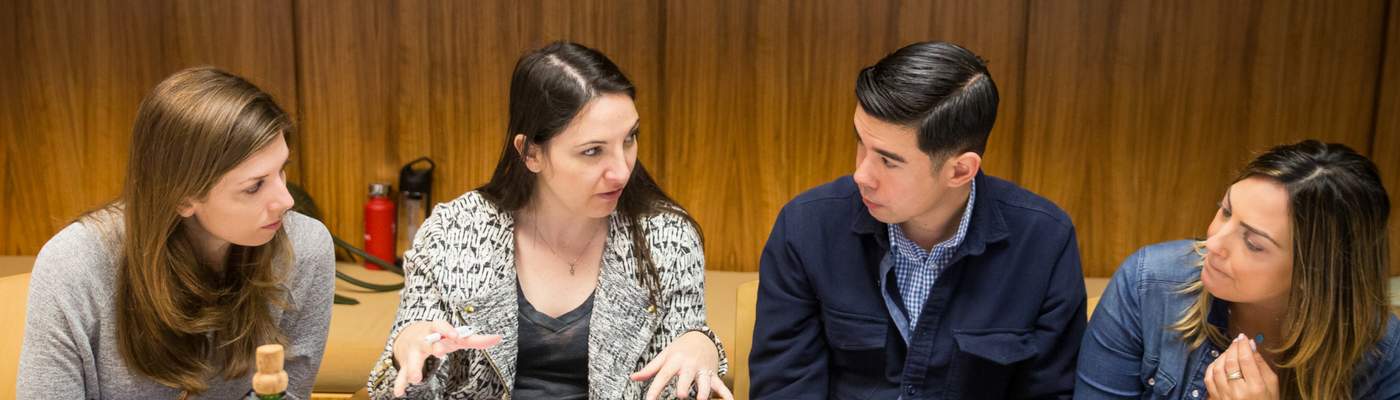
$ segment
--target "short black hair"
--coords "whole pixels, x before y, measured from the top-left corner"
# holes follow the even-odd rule
[[[932,157],[971,151],[981,155],[985,150],[988,137],[995,121],[999,99],[996,87],[982,59],[967,49],[948,42],[919,42],[904,47],[885,57],[875,64],[861,70],[857,78],[856,95],[860,106],[870,115],[882,121],[918,128],[918,147]]]

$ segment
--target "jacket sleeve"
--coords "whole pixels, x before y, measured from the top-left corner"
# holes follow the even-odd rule
[[[665,255],[657,259],[665,261],[668,265],[660,266],[669,275],[675,277],[671,283],[664,283],[662,296],[666,299],[664,316],[661,323],[663,336],[673,340],[690,331],[698,331],[708,336],[715,345],[719,362],[717,374],[724,376],[728,371],[728,358],[718,337],[707,324],[707,317],[704,293],[705,259],[700,237],[692,225],[685,219],[668,217],[663,220],[669,226],[661,227],[653,227],[668,232],[677,232],[675,239],[651,244]]]
[[[1140,368],[1143,351],[1143,342],[1139,317],[1140,311],[1139,274],[1144,257],[1141,250],[1123,262],[1114,275],[1099,302],[1082,341],[1078,362],[1079,368],[1076,373],[1075,399],[1111,399],[1139,397],[1143,391]]]
[[[782,398],[803,399],[828,397],[828,365],[827,344],[822,333],[819,301],[807,278],[805,266],[798,252],[788,240],[788,234],[797,232],[801,221],[789,207],[780,213],[762,253],[760,261],[760,275],[752,349],[750,355],[750,397],[757,399]]]
[[[404,255],[404,286],[396,316],[381,356],[374,366],[368,379],[368,390],[372,399],[393,399],[393,386],[399,372],[393,354],[393,347],[398,335],[406,325],[419,321],[449,320],[448,304],[442,293],[438,278],[447,249],[446,225],[452,217],[451,208],[439,206],[425,222],[414,239],[412,248]],[[406,397],[417,399],[435,399],[440,397],[445,390],[447,373],[455,354],[448,355],[446,360],[437,360],[431,357],[426,361],[422,382],[408,388]]]
[[[1020,372],[1017,383],[1013,384],[1013,397],[1029,399],[1055,398],[1068,399],[1073,395],[1075,370],[1077,356],[1086,325],[1086,297],[1081,264],[1075,232],[1070,228],[1051,270],[1049,287],[1040,308],[1031,339],[1039,352]]]

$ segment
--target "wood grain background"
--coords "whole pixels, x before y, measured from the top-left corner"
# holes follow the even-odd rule
[[[1201,235],[1226,184],[1247,159],[1270,146],[1309,137],[1345,143],[1375,158],[1393,195],[1400,184],[1400,124],[1400,11],[1389,1],[1056,1],[807,1],[553,0],[445,2],[441,1],[225,0],[198,2],[147,0],[131,2],[8,0],[0,10],[0,127],[0,254],[34,254],[67,220],[115,196],[123,173],[129,131],[139,99],[161,78],[186,66],[215,65],[247,77],[274,95],[299,121],[291,174],[317,200],[334,235],[358,243],[367,185],[395,181],[401,164],[425,155],[437,160],[435,199],[446,201],[485,182],[504,142],[508,76],[519,54],[554,40],[572,40],[600,49],[621,66],[638,87],[643,127],[640,161],[702,222],[710,269],[755,272],[759,253],[780,206],[803,190],[851,172],[854,146],[850,132],[855,73],[894,49],[914,41],[937,39],[961,43],[987,59],[1003,99],[987,155],[987,173],[1012,180],[1055,201],[1076,220],[1086,275],[1108,277],[1127,254],[1144,244]],[[1400,251],[1395,251],[1392,273],[1400,275]]]
[[[296,55],[291,4],[285,1],[217,1],[205,2],[153,1],[111,2],[62,0],[58,1],[7,1],[0,8],[5,27],[0,56],[0,88],[4,88],[0,119],[5,121],[0,171],[0,254],[35,254],[49,237],[79,214],[113,199],[118,194],[124,174],[131,128],[140,99],[164,77],[186,67],[211,64],[244,76],[273,95],[285,109],[294,110],[298,104],[295,82]]]

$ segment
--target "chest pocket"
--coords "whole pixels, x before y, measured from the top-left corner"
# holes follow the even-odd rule
[[[862,350],[883,349],[887,338],[888,322],[883,319],[867,315],[847,312],[824,307],[823,316],[827,341],[832,347],[842,350],[858,351]]]
[[[889,321],[870,315],[854,313],[823,307],[823,319],[825,337],[831,350],[829,362],[839,371],[853,376],[847,377],[862,380],[883,377],[887,353],[886,346]]]
[[[958,347],[959,352],[998,365],[1007,366],[1035,357],[1037,351],[1032,343],[1032,334],[1030,330],[997,330],[955,330],[953,335]]]
[[[1174,378],[1164,371],[1158,370],[1149,375],[1144,375],[1147,377],[1143,383],[1148,390],[1147,394],[1153,396],[1144,396],[1145,398],[1164,399],[1169,397],[1176,383]]]
[[[954,330],[952,334],[958,350],[952,361],[952,382],[959,382],[967,386],[959,388],[961,393],[969,398],[996,398],[1005,397],[1005,391],[1010,388],[1011,380],[1020,364],[1035,357],[1038,352],[1033,343],[1033,335],[1030,329],[978,329],[974,330]]]

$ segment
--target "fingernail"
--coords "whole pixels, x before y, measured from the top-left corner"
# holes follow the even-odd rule
[[[1251,339],[1250,342],[1250,346],[1251,352],[1256,351],[1257,349],[1257,343],[1255,340]]]
[[[1246,340],[1246,336],[1241,333],[1233,340],[1236,341]]]

